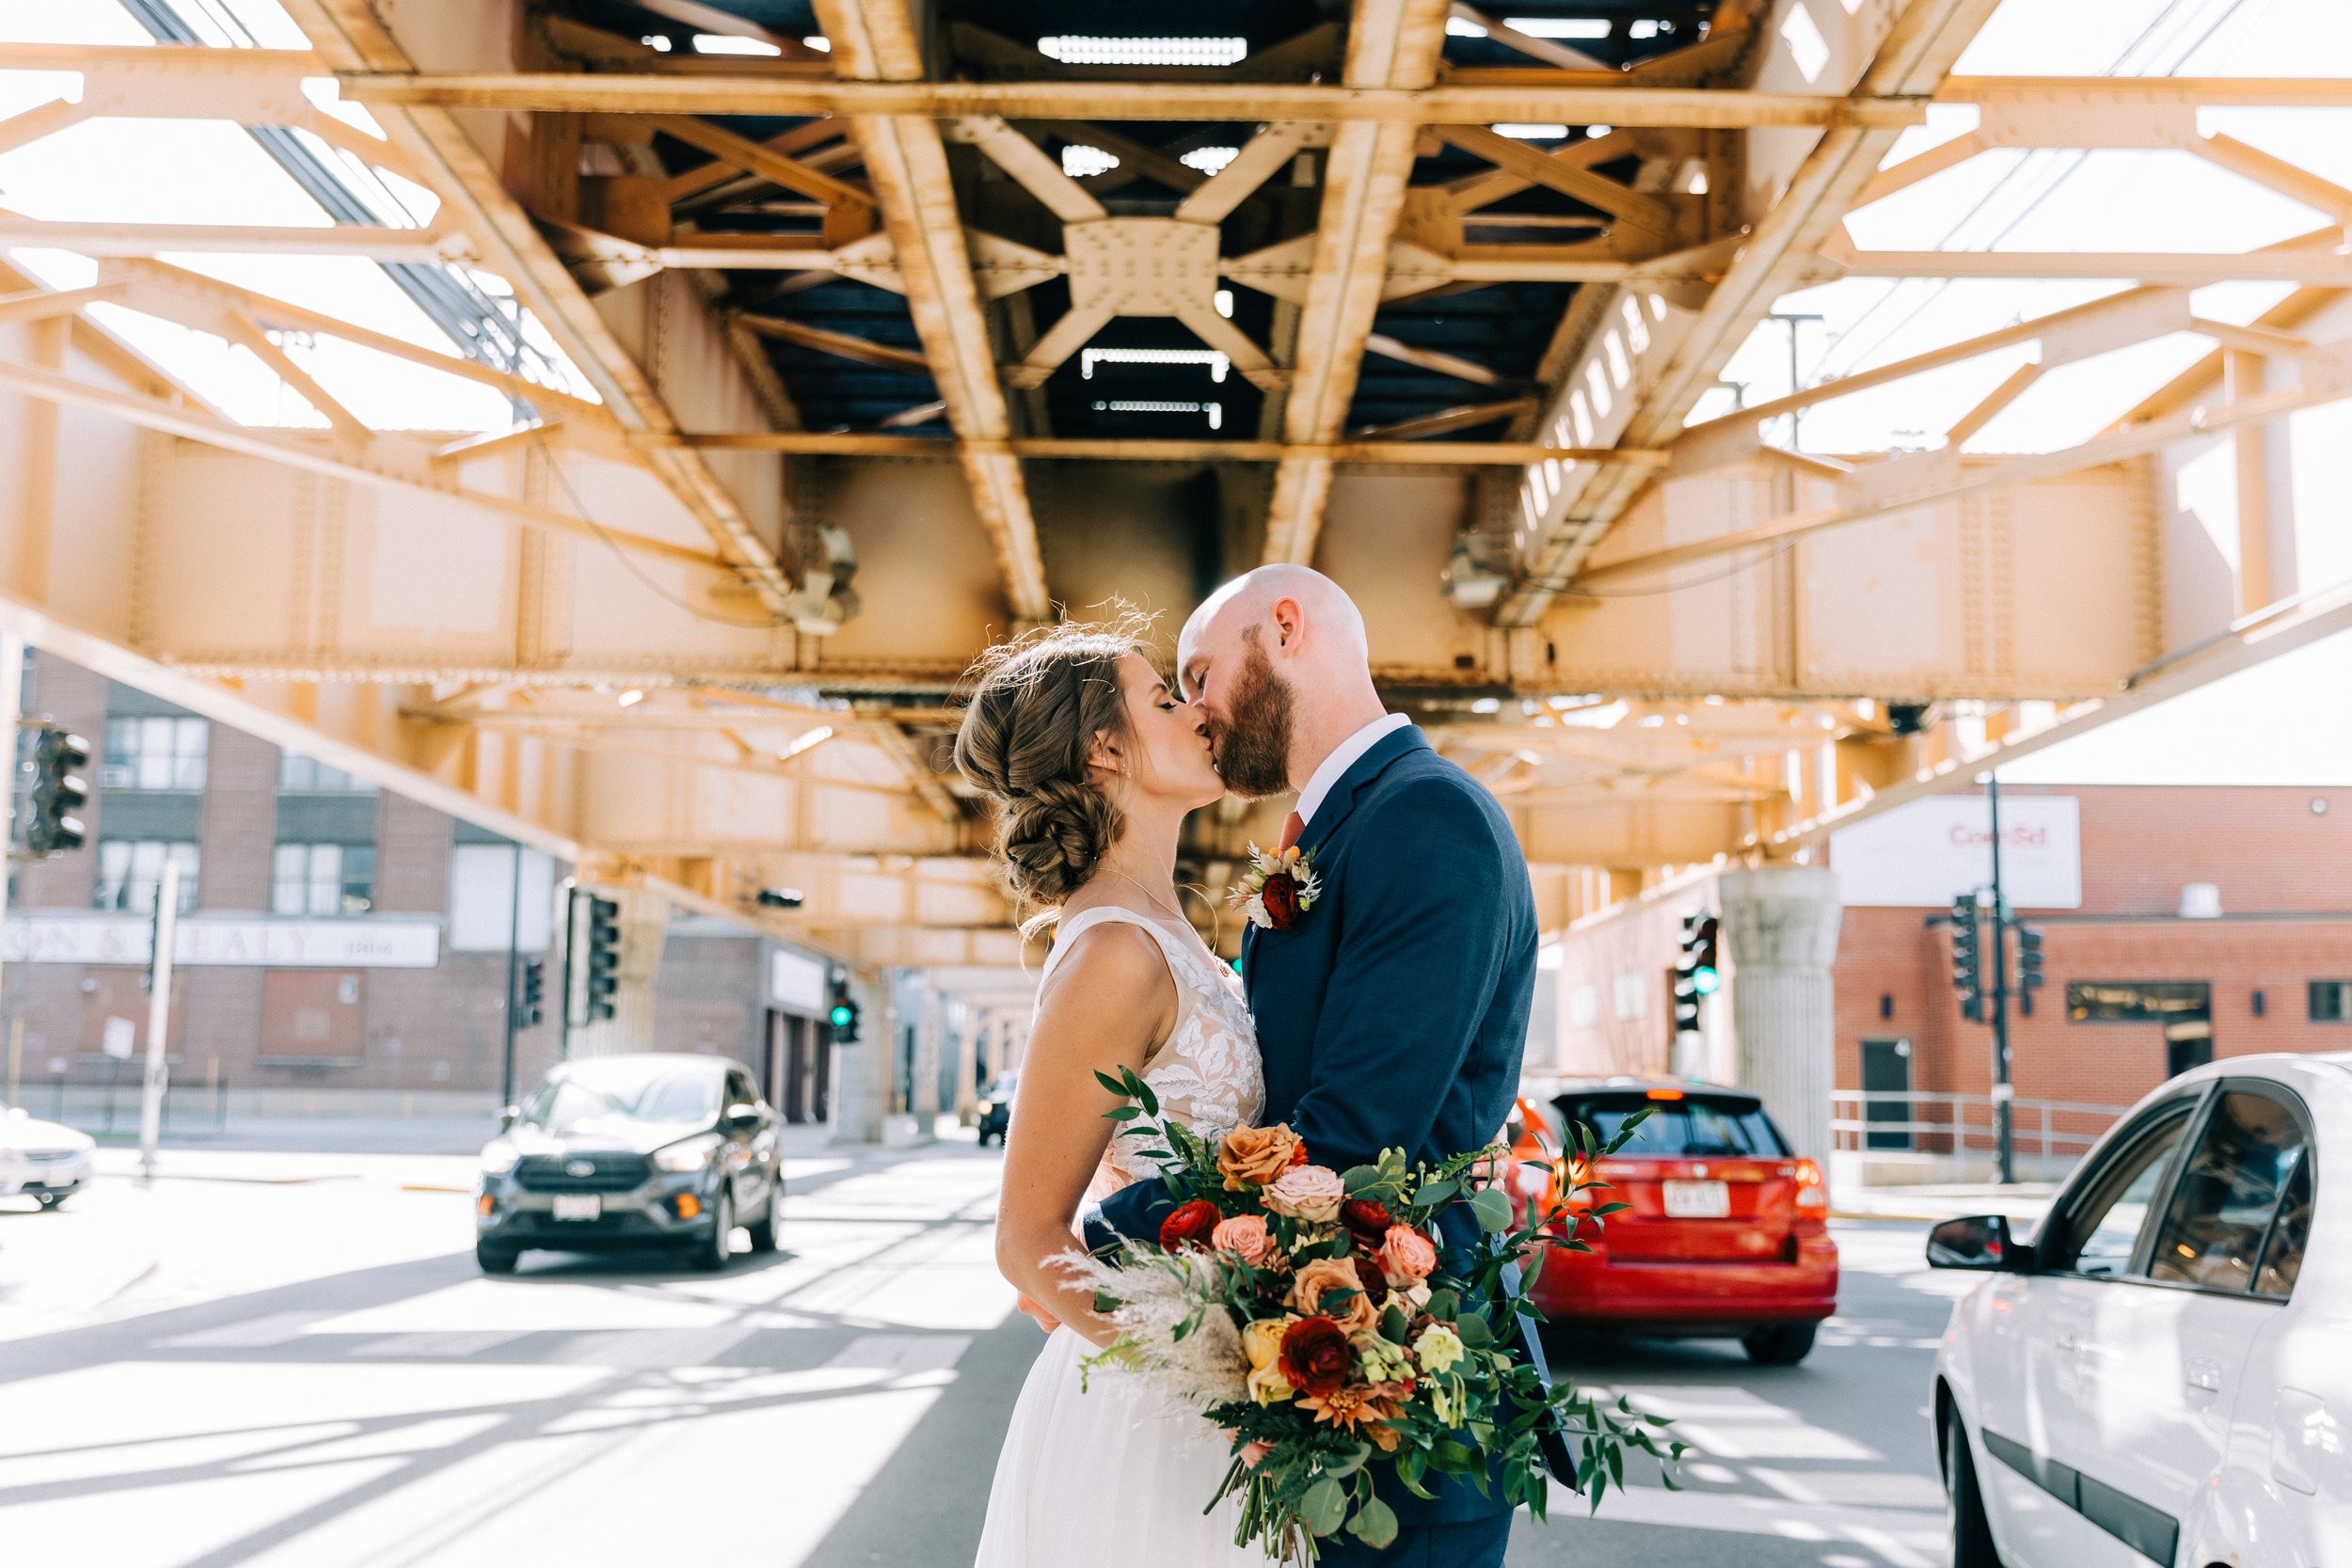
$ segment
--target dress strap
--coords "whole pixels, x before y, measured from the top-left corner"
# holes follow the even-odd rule
[[[1112,923],[1128,924],[1143,928],[1154,938],[1170,971],[1170,975],[1182,994],[1185,989],[1178,956],[1180,949],[1175,937],[1148,916],[1118,905],[1097,905],[1058,925],[1054,944],[1041,974],[1041,987],[1050,980],[1058,963],[1073,947],[1078,937],[1098,925]]]

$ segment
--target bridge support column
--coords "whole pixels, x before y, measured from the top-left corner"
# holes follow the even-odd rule
[[[889,986],[872,987],[852,974],[848,983],[865,1019],[859,1042],[831,1047],[835,1053],[831,1141],[837,1145],[873,1145],[883,1141],[884,1122],[891,1111],[892,1077],[897,1047],[892,1015],[888,1006]]]
[[[1834,1058],[1833,983],[1831,974],[1842,913],[1836,874],[1826,867],[1774,866],[1724,873],[1720,879],[1721,920],[1731,969],[1729,979],[1736,1082],[1758,1094],[1799,1154],[1827,1164],[1833,1142],[1830,1125]]]

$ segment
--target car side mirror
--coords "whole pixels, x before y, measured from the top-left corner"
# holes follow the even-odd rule
[[[2013,1239],[2007,1215],[1993,1214],[1959,1218],[1938,1224],[1930,1231],[1926,1244],[1926,1261],[1932,1268],[2020,1273],[2029,1272],[2033,1265],[2033,1248]]]
[[[501,1108],[499,1122],[501,1133],[511,1130],[519,1118],[519,1106],[516,1104],[508,1104]]]
[[[738,1103],[727,1108],[723,1119],[723,1124],[729,1131],[745,1132],[755,1130],[761,1120],[759,1110],[755,1104]]]

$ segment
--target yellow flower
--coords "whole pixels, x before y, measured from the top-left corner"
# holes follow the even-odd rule
[[[1263,1406],[1289,1401],[1295,1394],[1293,1386],[1285,1379],[1278,1367],[1269,1365],[1253,1370],[1247,1379],[1248,1392],[1253,1401]]]
[[[1453,1328],[1442,1323],[1432,1323],[1414,1341],[1415,1355],[1422,1370],[1434,1374],[1444,1372],[1461,1360],[1465,1353],[1463,1342]]]
[[[1255,1320],[1244,1328],[1242,1337],[1245,1352],[1254,1370],[1263,1370],[1274,1366],[1279,1358],[1282,1337],[1293,1319]]]

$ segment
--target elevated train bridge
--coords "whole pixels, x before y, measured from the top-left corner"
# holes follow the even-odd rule
[[[1138,11],[1036,0],[279,0],[278,7],[94,0],[59,10],[61,39],[0,44],[0,179],[113,135],[208,149],[277,194],[246,212],[196,190],[174,207],[103,163],[85,202],[0,213],[0,624],[53,652],[573,861],[648,930],[673,907],[732,916],[875,974],[900,968],[1001,995],[1023,953],[983,856],[990,824],[946,762],[960,675],[991,641],[1117,596],[1177,623],[1214,582],[1260,561],[1313,562],[1361,599],[1386,689],[1509,809],[1554,928],[1706,866],[1787,867],[1842,825],[2351,625],[2352,595],[2309,542],[2345,527],[2326,455],[2291,447],[2296,417],[2352,396],[2352,189],[2207,123],[2217,110],[2352,107],[2352,80],[1955,74],[1997,0],[1525,0],[1509,18],[1444,0],[1217,0]],[[2160,208],[2169,169],[2250,182],[2293,205],[2295,231],[2245,249],[2172,206],[2173,248],[2124,253],[1883,244],[1907,191],[2035,150],[2132,153]],[[1740,406],[1724,367],[1792,292],[1869,279],[2051,280],[2063,305]],[[1970,389],[1958,418],[1888,451],[1798,451],[1804,411],[1938,375]],[[2060,446],[1994,450],[1979,433],[2107,356],[2158,368]],[[1184,874],[1218,888],[1283,809],[1228,802],[1193,825]],[[2268,285],[2255,312],[2207,307],[2228,283]],[[650,1010],[624,1005],[606,1045],[642,1037]]]

